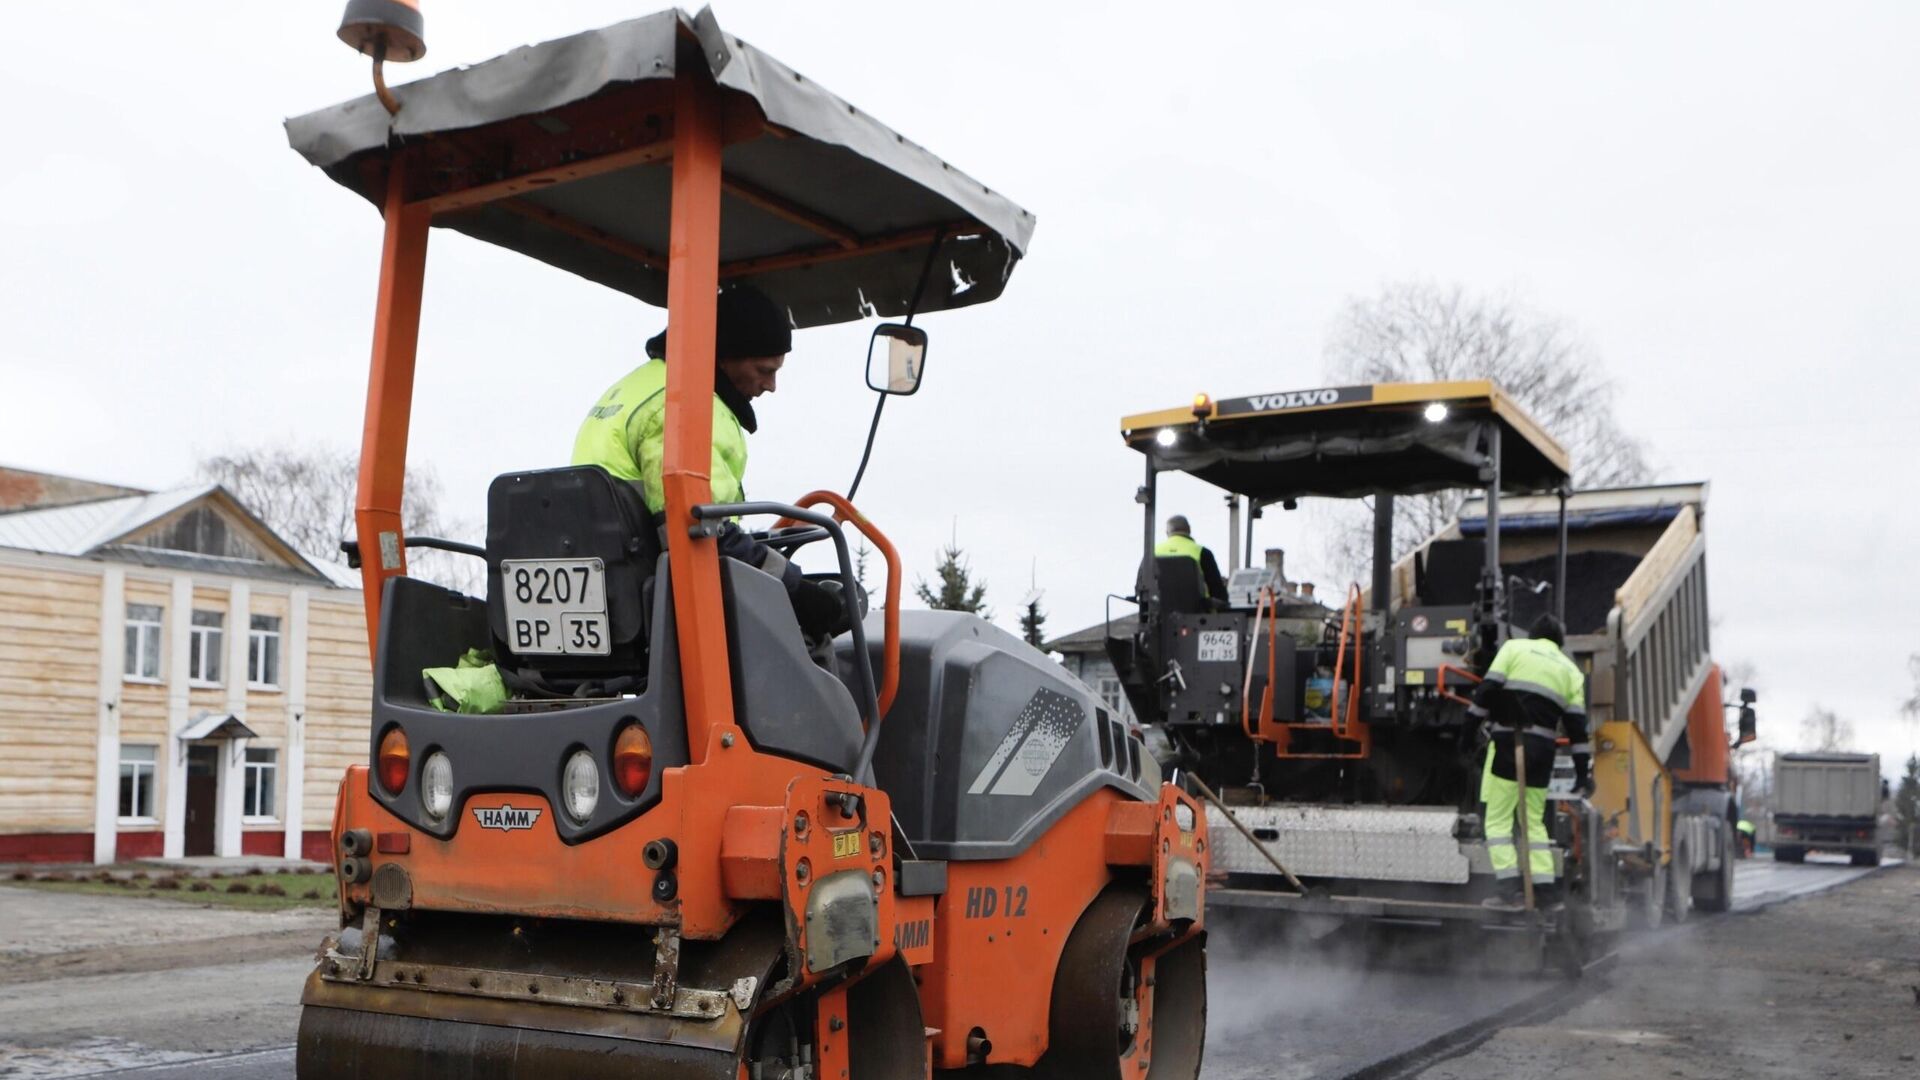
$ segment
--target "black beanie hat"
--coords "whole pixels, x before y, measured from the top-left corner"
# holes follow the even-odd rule
[[[760,291],[750,286],[739,285],[723,288],[717,296],[715,361],[784,355],[791,351],[792,330],[786,312]],[[649,357],[657,359],[665,357],[665,330],[646,342],[646,352]]]
[[[1565,631],[1562,622],[1551,613],[1540,615],[1533,623],[1528,634],[1531,638],[1548,640],[1559,646],[1564,646]]]

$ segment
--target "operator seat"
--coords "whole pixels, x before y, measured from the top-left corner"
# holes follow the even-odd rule
[[[1181,556],[1154,557],[1155,599],[1162,616],[1173,614],[1201,614],[1210,610],[1208,599],[1205,595],[1200,564],[1192,558]]]
[[[488,493],[487,572],[487,614],[495,651],[504,673],[516,669],[565,694],[591,683],[627,682],[633,693],[646,671],[649,634],[647,594],[660,557],[659,535],[637,486],[614,477],[597,465],[508,473],[493,480]],[[509,626],[502,561],[527,559],[598,559],[604,569],[609,641],[606,655],[517,652],[514,628]]]

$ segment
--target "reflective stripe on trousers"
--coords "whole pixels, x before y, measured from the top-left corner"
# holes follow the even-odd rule
[[[1519,875],[1517,847],[1514,843],[1515,818],[1519,803],[1519,786],[1515,781],[1501,779],[1492,773],[1494,747],[1490,744],[1487,749],[1483,771],[1482,798],[1484,805],[1484,829],[1490,860],[1496,879],[1516,879]],[[1536,885],[1555,881],[1554,859],[1545,823],[1546,788],[1529,787],[1526,792],[1527,831],[1531,876]]]

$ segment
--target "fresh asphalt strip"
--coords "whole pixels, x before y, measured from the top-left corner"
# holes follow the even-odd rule
[[[1818,887],[1769,889],[1754,895],[1737,898],[1734,909],[1721,915],[1694,916],[1686,923],[1670,923],[1653,932],[1636,932],[1618,948],[1585,964],[1579,979],[1568,979],[1516,1004],[1437,1035],[1415,1047],[1395,1053],[1340,1075],[1330,1080],[1407,1080],[1442,1062],[1471,1052],[1504,1028],[1541,1022],[1565,1013],[1608,987],[1605,975],[1621,958],[1643,953],[1690,924],[1709,919],[1753,915],[1784,902],[1819,893],[1901,863],[1892,859],[1874,868],[1826,877]]]
[[[1325,1080],[1406,1080],[1441,1062],[1467,1054],[1506,1027],[1540,1022],[1565,1012],[1607,987],[1606,974],[1619,960],[1661,943],[1667,936],[1690,924],[1671,925],[1651,933],[1637,933],[1621,948],[1587,963],[1582,978],[1563,980],[1556,985],[1543,978],[1541,992],[1528,995],[1522,1002],[1450,1029],[1409,1049],[1397,1051],[1347,1071],[1326,1076]],[[221,1077],[225,1080],[281,1080],[292,1075],[295,1048],[289,1045],[214,1055],[178,1061],[88,1073],[84,1077],[134,1077],[143,1080],[197,1080],[202,1077]],[[1875,871],[1847,872],[1846,866],[1829,866],[1835,873],[1815,879],[1802,877],[1805,887],[1772,887],[1770,882],[1744,896],[1737,893],[1733,916],[1751,914],[1792,899],[1824,891]],[[1778,873],[1770,865],[1754,867],[1756,877],[1772,878]],[[1796,867],[1793,876],[1803,876],[1806,870]],[[1701,921],[1725,916],[1694,916]]]

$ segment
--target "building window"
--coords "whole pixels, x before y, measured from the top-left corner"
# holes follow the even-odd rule
[[[1118,678],[1109,676],[1099,678],[1096,683],[1097,693],[1107,708],[1117,716],[1128,717],[1130,712],[1122,684]]]
[[[125,651],[123,665],[124,675],[131,679],[158,680],[160,676],[160,666],[162,631],[162,609],[159,605],[127,604],[126,608]]]
[[[250,617],[248,657],[248,682],[251,687],[270,689],[279,688],[281,633],[281,620],[278,616],[254,615]]]
[[[119,777],[118,818],[124,822],[153,821],[153,788],[155,773],[156,747],[152,745],[134,745],[122,744],[119,753]]]
[[[271,820],[275,817],[275,794],[277,770],[277,749],[249,747],[246,751],[243,818]]]
[[[194,610],[192,614],[190,634],[189,677],[191,682],[207,685],[217,685],[221,682],[224,633],[224,613]]]

